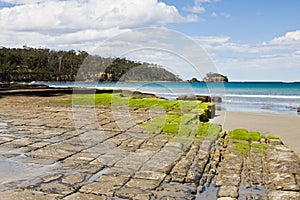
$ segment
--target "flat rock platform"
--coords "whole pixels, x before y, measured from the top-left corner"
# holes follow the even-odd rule
[[[226,140],[227,134],[223,131],[218,138],[206,138],[202,141],[178,141],[161,137],[159,132],[150,132],[143,129],[141,122],[149,120],[153,117],[162,114],[152,110],[121,107],[96,106],[84,107],[68,105],[55,105],[46,103],[54,100],[70,98],[71,92],[62,90],[40,89],[42,90],[26,90],[0,91],[0,199],[29,199],[33,200],[52,199],[64,199],[68,200],[83,199],[177,199],[216,199],[220,200],[251,199],[269,199],[300,200],[300,165],[298,156],[291,150],[282,144],[280,140],[262,140],[255,145],[263,145],[268,148],[249,148],[249,152],[234,151]]]

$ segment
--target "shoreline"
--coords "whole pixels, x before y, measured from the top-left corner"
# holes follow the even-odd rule
[[[257,131],[264,135],[275,135],[281,138],[284,144],[294,151],[300,159],[300,148],[299,144],[300,138],[300,134],[297,128],[297,124],[300,124],[300,115],[294,114],[296,115],[285,114],[254,112],[240,112],[232,111],[216,110],[216,115],[211,121],[212,123],[221,124],[224,131],[230,131],[238,128],[242,128],[246,129],[250,131]],[[60,88],[48,87],[46,88],[38,86],[39,87],[27,88],[13,88],[6,90],[0,90],[0,96],[13,95],[25,95],[50,96],[54,96],[68,94],[72,94],[72,88]],[[101,91],[104,89],[96,89]]]
[[[238,112],[220,111],[216,111],[217,116],[210,121],[213,123],[222,124],[223,130],[228,131],[233,130],[238,128],[242,128],[246,129],[250,131],[257,131],[264,135],[275,135],[281,138],[284,144],[291,149],[300,157],[300,145],[299,147],[300,137],[299,127],[300,121],[300,115],[276,114],[257,113],[247,112]]]

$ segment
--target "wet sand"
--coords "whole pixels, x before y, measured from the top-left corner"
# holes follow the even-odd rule
[[[227,131],[232,130],[238,128],[244,128],[250,131],[258,131],[265,135],[274,135],[279,136],[286,146],[290,147],[300,158],[300,115],[292,115],[270,114],[255,113],[233,112],[227,112],[221,111],[217,112],[217,117],[213,119],[213,122],[218,123],[223,125],[223,129]]]

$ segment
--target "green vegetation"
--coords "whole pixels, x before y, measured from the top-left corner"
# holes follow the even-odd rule
[[[172,141],[176,142],[189,143],[192,141],[193,141],[193,139],[184,137],[178,137],[174,136],[176,137],[170,137],[169,140]]]
[[[79,94],[73,95],[73,100],[71,97],[66,100],[59,100],[48,103],[57,104],[72,104],[72,102],[79,105],[112,106],[116,106],[125,105],[134,108],[148,108],[166,111],[166,115],[154,118],[146,122],[140,121],[139,123],[144,129],[153,133],[151,137],[159,137],[173,141],[190,142],[192,141],[197,142],[201,142],[206,138],[211,138],[216,139],[223,128],[219,125],[213,124],[201,120],[201,116],[208,118],[211,111],[211,104],[198,101],[168,100],[156,98],[141,98],[123,97],[118,93],[113,93],[109,93],[86,94]],[[260,139],[266,137],[257,132],[249,132],[244,129],[235,129],[229,133],[228,138],[221,138],[219,142],[224,143],[228,141],[234,146],[231,149],[238,152],[245,153],[250,152],[250,149],[256,149],[263,152],[267,149],[267,145],[259,143]],[[267,138],[279,139],[277,136],[268,136]],[[140,120],[137,118],[132,118],[132,120]]]
[[[170,135],[176,136],[178,138],[186,138],[190,137],[195,138],[201,138],[210,137],[214,138],[218,137],[218,136],[222,129],[220,125],[217,125],[206,122],[200,122],[196,115],[194,114],[186,114],[182,115],[169,115],[153,119],[151,122],[147,123],[144,124],[145,129],[151,131],[159,131],[165,134]]]
[[[198,124],[198,128],[196,134],[196,135],[201,136],[216,136],[220,133],[222,128],[221,127],[220,125],[213,124],[205,122],[199,122]]]
[[[127,105],[127,106],[135,108],[148,108],[166,111],[166,115],[154,118],[147,122],[140,122],[145,130],[160,134],[163,137],[169,140],[180,141],[202,141],[205,137],[216,138],[222,130],[220,125],[211,124],[207,122],[212,108],[210,103],[203,103],[199,101],[170,100],[155,98],[141,98],[123,97],[118,93],[99,93],[97,94],[74,94],[73,97],[65,100],[59,100],[47,103],[52,104],[70,104],[74,103],[76,105],[115,106]],[[205,118],[204,123],[200,120]],[[139,120],[135,118],[131,120]]]
[[[0,47],[0,82],[9,82],[13,81],[18,82],[45,81],[74,81],[76,76],[76,81],[158,81],[181,81],[177,76],[157,65],[153,64],[136,62],[128,60],[124,58],[104,58],[96,55],[92,56],[84,51],[79,51],[77,52],[73,50],[67,51],[56,51],[48,49],[36,48],[32,48],[24,46],[23,48],[11,48]]]
[[[168,100],[158,99],[130,99],[130,106],[137,107],[145,107],[162,108],[167,111],[167,115],[151,120],[151,122],[147,124],[144,124],[145,128],[150,131],[160,131],[165,134],[173,135],[177,135],[177,137],[185,137],[190,136],[194,137],[203,136],[203,137],[210,136],[217,136],[221,130],[221,126],[215,125],[208,123],[203,123],[208,121],[210,116],[211,110],[210,103],[203,103],[199,101]],[[204,119],[202,123],[202,119]]]
[[[115,58],[110,65],[106,66],[105,65],[104,75],[106,76],[104,80],[107,81],[107,78],[109,78],[109,81],[181,81],[181,79],[177,76],[157,65],[146,63],[141,63],[128,60],[127,60],[123,58]]]
[[[102,105],[109,106],[113,106],[128,105],[129,107],[140,108],[151,108],[160,110],[164,110],[171,116],[176,115],[191,114],[189,115],[185,115],[183,119],[187,121],[189,117],[197,118],[201,121],[208,122],[212,111],[211,103],[203,103],[200,101],[192,101],[172,100],[168,100],[156,98],[139,98],[121,97],[119,93],[102,93],[98,94],[73,94],[73,99],[52,101],[47,103],[52,104],[70,104],[74,103],[76,105],[93,105],[98,106]],[[174,120],[174,117],[171,119]]]
[[[255,143],[251,144],[251,147],[257,149],[264,150],[268,149],[267,145],[258,143]]]
[[[236,129],[232,131],[229,134],[232,139],[244,140],[249,141],[259,141],[261,137],[259,132],[248,132],[247,130],[243,129]]]
[[[236,147],[232,148],[231,150],[242,153],[249,153],[250,152],[250,148]]]
[[[95,106],[104,105],[111,106],[123,105],[127,104],[131,107],[140,108],[147,108],[162,109],[166,111],[174,114],[178,114],[178,111],[185,113],[196,113],[200,114],[202,113],[206,114],[212,112],[209,111],[211,103],[203,103],[199,101],[196,101],[192,104],[191,101],[171,100],[162,99],[158,98],[139,98],[121,97],[119,93],[97,93],[95,94],[73,94],[73,103],[77,104],[86,105],[97,105]],[[72,99],[71,99],[60,101],[62,100],[53,101],[49,103],[56,104],[72,104]]]
[[[232,142],[235,146],[240,147],[249,147],[249,142],[242,140],[233,140]]]
[[[270,135],[266,137],[269,139],[280,139],[278,136]]]
[[[30,88],[30,85],[17,83],[6,83],[8,84],[3,84],[2,87],[7,88],[18,88],[16,89],[25,88]]]
[[[67,81],[74,80],[76,74],[79,68],[88,55],[89,54],[83,51],[77,52],[73,50],[69,51],[55,51],[48,49],[43,49],[39,48],[37,49],[24,46],[24,48],[13,48],[11,49],[2,47],[0,50],[0,82],[21,81]]]
[[[268,147],[266,144],[262,144],[259,142],[261,138],[265,138],[265,136],[260,134],[259,132],[248,132],[247,130],[243,129],[235,129],[229,133],[229,140],[233,147],[229,148],[233,151],[239,152],[243,154],[251,152],[250,151],[250,149],[257,152],[257,151],[263,154],[265,154],[265,150],[269,148]],[[274,138],[277,138],[277,136],[274,136]]]
[[[142,108],[150,108],[163,109],[167,111],[176,110],[177,110],[176,104],[177,104],[176,100],[168,100],[156,98],[144,98],[138,99],[134,98],[130,98],[129,102],[129,106],[131,107]]]
[[[78,94],[68,95],[70,98],[63,100],[57,100],[49,102],[44,102],[47,104],[55,104],[59,105],[60,104],[67,105],[71,105],[72,103],[76,105],[89,105],[102,106],[100,105],[109,106],[113,106],[126,105],[130,99],[126,97],[121,97],[119,93],[102,93],[100,94]]]

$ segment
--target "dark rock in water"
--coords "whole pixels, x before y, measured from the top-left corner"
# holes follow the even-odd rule
[[[212,102],[217,103],[221,103],[222,102],[222,98],[220,97],[213,97],[211,98]]]
[[[202,82],[197,79],[198,78],[193,78],[190,80],[187,81],[190,82]]]
[[[222,98],[220,97],[213,97],[202,95],[195,95],[189,96],[185,95],[181,95],[179,96],[178,96],[177,100],[196,100],[204,102],[209,102],[220,103],[222,102]]]
[[[214,73],[210,72],[211,73],[207,73],[207,74],[203,79],[202,81],[197,79],[198,78],[192,78],[191,80],[187,80],[187,82],[192,82],[190,83],[197,82],[228,82],[228,77],[218,73]]]
[[[181,95],[177,97],[177,100],[196,100],[195,96],[194,96]]]
[[[186,96],[188,95],[180,95],[182,96],[178,96],[177,100],[196,100],[204,102],[211,102],[212,100],[210,96],[200,95]]]
[[[217,105],[215,106],[216,110],[221,111],[225,111],[225,108],[224,108],[220,106]]]
[[[271,108],[268,106],[262,106],[262,109],[266,110],[270,110]]]
[[[215,104],[212,104],[211,107],[211,112],[209,117],[211,118],[209,119],[213,119],[215,116],[216,111],[216,107]]]
[[[201,101],[204,102],[211,102],[212,100],[210,96],[196,95],[196,99]]]
[[[297,110],[297,112],[300,116],[300,106]]]
[[[144,93],[136,91],[133,92],[128,90],[123,90],[121,94],[122,97],[126,97],[141,98],[159,98],[155,95],[150,93]]]

